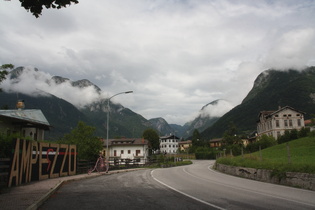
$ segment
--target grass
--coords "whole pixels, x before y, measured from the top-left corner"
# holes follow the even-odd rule
[[[217,160],[217,163],[228,165],[246,167],[251,168],[264,169],[268,169],[272,170],[276,172],[293,172],[310,173],[315,174],[315,137],[307,137],[299,139],[288,142],[290,154],[290,163],[288,156],[287,143],[277,145],[263,150],[262,149],[260,157],[260,152],[256,152],[251,154],[247,154],[243,156],[231,157],[224,157]]]

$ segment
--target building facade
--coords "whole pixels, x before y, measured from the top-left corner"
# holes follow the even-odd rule
[[[120,139],[109,139],[108,145],[110,161],[113,165],[114,161],[119,161],[120,163],[124,163],[127,161],[135,162],[135,160],[137,164],[145,164],[149,154],[149,144],[148,140],[141,138],[124,138]],[[106,139],[105,141],[104,139],[104,145],[103,154],[106,158],[107,143]]]
[[[177,136],[173,135],[168,135],[170,136],[164,136],[160,137],[159,142],[160,140],[160,152],[166,154],[176,154],[178,150],[179,144],[179,138]]]
[[[264,134],[269,136],[273,136],[276,139],[285,133],[286,130],[290,130],[289,131],[294,129],[299,130],[305,126],[304,123],[304,115],[305,113],[288,106],[284,106],[286,107],[279,107],[279,109],[275,111],[261,111],[259,114],[259,119],[257,123],[257,135],[258,137],[263,135]]]
[[[191,146],[192,148],[192,141],[190,140],[186,140],[188,141],[182,141],[178,142],[179,148],[180,151],[182,152],[186,152],[188,151]]]
[[[19,109],[17,110],[0,110],[0,132],[4,135],[8,135],[16,134],[23,137],[38,141],[39,140],[44,140],[44,130],[50,130],[50,125],[41,110],[34,109],[25,110]]]

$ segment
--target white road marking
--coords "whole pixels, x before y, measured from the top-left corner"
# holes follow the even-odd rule
[[[165,186],[181,194],[197,201],[212,207],[220,210],[225,210],[225,209],[210,203],[203,200],[197,198],[181,191],[174,188],[159,180],[153,176],[153,172],[156,170],[152,170],[151,173],[152,178],[156,181]]]

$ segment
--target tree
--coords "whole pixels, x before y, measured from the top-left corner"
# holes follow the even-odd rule
[[[242,144],[241,138],[237,135],[237,129],[235,125],[233,124],[235,123],[230,123],[229,128],[224,132],[223,137],[223,141],[224,145],[225,145]]]
[[[142,137],[150,142],[151,146],[153,150],[159,149],[159,136],[157,132],[155,130],[151,128],[147,129],[143,132],[143,133]]]
[[[94,131],[95,133],[96,128],[91,126],[86,125],[83,121],[79,121],[76,128],[73,129],[69,134],[65,134],[63,138],[61,139],[61,143],[72,144],[76,144],[77,146],[78,156],[80,159],[93,160],[98,156],[103,147],[103,143],[102,142],[98,137],[94,136]]]
[[[192,141],[192,145],[195,147],[204,146],[204,143],[201,139],[200,133],[199,133],[198,129],[195,129],[193,132]]]
[[[52,8],[55,9],[60,9],[63,7],[67,7],[67,6],[72,4],[72,3],[76,4],[80,2],[77,0],[20,0],[21,4],[21,6],[25,8],[28,12],[29,11],[37,18],[41,15],[43,7],[43,6],[47,8],[48,9]]]
[[[5,79],[7,74],[8,74],[8,69],[13,69],[14,67],[14,65],[10,64],[4,64],[0,66],[0,83]],[[1,93],[1,88],[0,91]]]

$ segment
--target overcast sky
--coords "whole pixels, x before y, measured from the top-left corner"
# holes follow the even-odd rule
[[[20,6],[20,2],[16,0],[6,1],[0,0],[0,64],[11,63],[17,66],[25,66],[36,67],[48,77],[56,75],[66,77],[72,80],[87,79],[101,88],[104,96],[111,96],[119,92],[133,90],[133,94],[116,96],[113,100],[147,118],[163,117],[170,123],[183,124],[191,119],[205,104],[218,99],[226,99],[221,108],[226,109],[240,104],[252,87],[255,79],[261,72],[269,68],[286,69],[292,67],[301,69],[305,66],[315,65],[315,2],[311,0],[285,0],[281,1],[247,0],[131,0],[79,0],[80,3],[60,10],[44,9],[41,18],[36,18]],[[94,97],[86,97],[81,92],[81,97],[90,100]]]

